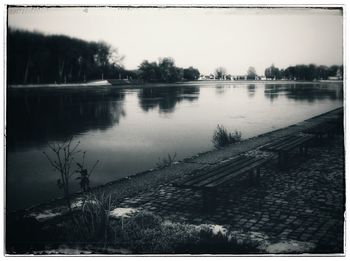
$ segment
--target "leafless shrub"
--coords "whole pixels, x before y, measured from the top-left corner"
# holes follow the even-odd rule
[[[79,149],[80,141],[73,144],[72,143],[73,136],[69,138],[61,143],[48,144],[49,149],[53,155],[49,155],[47,152],[43,152],[48,161],[55,171],[58,172],[59,176],[57,180],[57,185],[59,189],[63,191],[63,195],[66,201],[67,206],[71,212],[70,187],[70,181],[74,173],[80,173],[80,177],[75,178],[80,181],[80,186],[84,192],[90,189],[89,183],[89,178],[99,161],[97,160],[89,172],[85,165],[85,161],[86,151],[83,152]],[[73,165],[74,161],[79,169],[77,170],[73,170]],[[82,158],[80,162],[77,162],[76,159],[79,155],[82,155]]]
[[[167,167],[174,163],[176,156],[177,156],[175,152],[172,157],[170,154],[168,154],[167,157],[161,158],[163,159],[159,158],[157,164],[156,162],[156,167],[160,169],[163,168]]]
[[[54,156],[51,156],[45,152],[43,152],[52,167],[59,173],[59,177],[57,180],[57,185],[59,189],[63,190],[63,194],[69,209],[71,212],[70,191],[70,180],[74,172],[72,169],[72,165],[77,154],[82,153],[78,148],[80,143],[79,140],[76,144],[72,145],[72,137],[62,143],[48,144],[49,149],[53,152]]]

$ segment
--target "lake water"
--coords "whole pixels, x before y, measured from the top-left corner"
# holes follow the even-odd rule
[[[205,151],[213,149],[211,138],[218,124],[224,125],[229,131],[239,130],[244,139],[293,124],[339,107],[343,106],[343,88],[341,83],[303,84],[249,84],[217,83],[197,85],[131,89],[122,89],[114,87],[56,88],[29,88],[8,90],[7,105],[7,168],[6,177],[7,209],[12,210],[27,207],[62,195],[56,184],[58,176],[49,165],[42,152],[49,152],[47,144],[61,141],[73,136],[73,143],[80,141],[80,147],[87,152],[87,160],[89,167],[98,159],[100,162],[91,178],[91,185],[98,185],[148,169],[154,168],[159,159],[167,155],[176,153],[177,160]],[[74,191],[78,189],[78,182],[72,179]]]

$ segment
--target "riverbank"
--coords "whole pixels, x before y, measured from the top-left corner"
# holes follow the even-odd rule
[[[219,149],[214,149],[210,151],[200,153],[184,159],[180,161],[175,161],[172,165],[165,168],[148,170],[107,183],[94,188],[94,190],[101,190],[111,192],[118,195],[121,198],[141,191],[153,186],[174,180],[175,179],[209,166],[214,165],[233,157],[239,154],[254,151],[258,148],[270,142],[288,135],[294,134],[323,122],[333,117],[343,110],[343,108],[339,108],[323,114],[322,114],[293,125],[266,133],[241,141],[229,146]],[[24,211],[29,212],[40,212],[55,208],[61,208],[61,204],[65,204],[62,199],[53,199],[52,201],[28,208]],[[79,202],[80,193],[77,193],[72,196]]]
[[[344,159],[343,136],[337,136],[332,146],[312,148],[311,158],[292,167],[290,171],[280,173],[273,163],[263,170],[262,175],[263,186],[256,188],[231,187],[230,191],[236,190],[236,193],[223,196],[224,200],[220,200],[217,209],[213,215],[204,214],[201,210],[201,197],[198,191],[176,188],[172,186],[173,182],[213,165],[217,164],[241,153],[255,154],[260,146],[290,134],[298,133],[304,129],[338,116],[341,109],[337,109],[330,112],[320,115],[297,124],[252,138],[222,149],[205,152],[177,162],[166,168],[150,170],[97,187],[93,191],[113,196],[113,208],[123,211],[150,212],[165,220],[195,225],[206,224],[211,224],[229,227],[231,231],[239,231],[239,236],[247,235],[252,232],[259,233],[258,239],[271,245],[284,243],[286,245],[308,243],[305,251],[310,251],[316,247],[326,243],[325,239],[333,241],[330,252],[341,252],[342,246],[342,222],[344,206]],[[67,210],[62,199],[52,201],[26,210],[14,213],[14,217],[8,213],[7,218],[14,222],[18,219],[18,214],[27,217],[40,224],[49,224],[59,223]],[[83,203],[84,196],[78,193],[73,196],[73,209],[79,209]]]
[[[200,84],[202,85],[225,84],[287,84],[306,84],[329,83],[343,83],[343,81],[328,80],[316,81],[301,81],[279,80],[237,80],[233,81],[211,80],[205,80],[193,81],[170,83],[147,83],[139,84],[129,83],[114,85],[110,84],[107,80],[102,80],[100,81],[91,82],[87,83],[67,84],[37,84],[15,85],[12,84],[7,86],[12,89],[33,88],[75,88],[79,87],[83,88],[100,87],[126,88],[133,88],[137,89],[142,88],[147,88],[175,86],[191,86]]]

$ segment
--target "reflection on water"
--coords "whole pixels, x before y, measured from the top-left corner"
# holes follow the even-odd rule
[[[172,87],[152,88],[147,88],[141,89],[138,95],[140,107],[146,112],[157,107],[158,107],[160,112],[165,113],[173,113],[176,104],[184,100],[193,101],[198,99],[200,87],[196,86],[189,86],[187,87],[180,87],[176,88]]]
[[[266,84],[264,93],[266,97],[273,101],[279,97],[279,95],[286,95],[290,99],[303,101],[307,101],[312,103],[318,100],[322,100],[327,99],[331,100],[342,99],[343,95],[343,91],[342,88],[337,88],[335,84],[321,86],[318,84],[311,85],[313,84]]]
[[[247,85],[248,95],[249,97],[253,97],[255,94],[256,89],[256,85],[254,84],[249,84]]]
[[[52,89],[40,89],[10,90],[8,93],[8,109],[7,142],[9,149],[14,149],[20,146],[41,145],[51,141],[64,140],[71,136],[97,129],[104,130],[118,123],[120,118],[125,117],[124,102],[124,93],[117,89],[101,89],[97,90],[91,90],[87,89],[82,91],[75,89],[60,90]]]
[[[133,89],[121,89],[113,87],[68,88],[12,89],[8,91],[7,104],[7,174],[6,178],[7,194],[7,209],[22,208],[45,201],[60,195],[55,182],[57,177],[43,156],[41,151],[47,151],[47,142],[56,142],[74,135],[74,142],[79,140],[83,149],[87,151],[89,160],[93,162],[98,159],[100,163],[91,181],[93,185],[101,184],[154,167],[160,157],[176,153],[179,159],[214,148],[210,140],[217,124],[222,124],[230,131],[241,130],[243,139],[293,124],[303,120],[339,107],[343,105],[343,91],[342,84],[234,84],[230,83],[210,86],[199,84],[195,86],[174,86],[155,88]],[[72,189],[79,187],[75,185]]]
[[[218,83],[215,87],[215,91],[216,95],[224,95],[226,90],[231,87],[231,85],[219,84]]]

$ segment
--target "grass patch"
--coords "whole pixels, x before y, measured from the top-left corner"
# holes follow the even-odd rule
[[[241,140],[241,132],[237,131],[231,133],[227,131],[227,130],[224,126],[220,125],[218,125],[216,130],[214,132],[212,139],[212,141],[215,147],[218,148],[224,147],[237,142]]]
[[[70,230],[70,233],[72,236],[71,240],[75,240],[78,239],[85,242],[100,242],[104,244],[107,244],[109,238],[110,230],[112,229],[110,219],[110,212],[115,204],[112,194],[107,194],[102,192],[100,193],[89,193],[83,198],[82,205],[77,212],[73,214],[74,221],[73,226]]]
[[[158,216],[148,212],[140,212],[127,218],[109,218],[107,223],[105,214],[98,218],[94,217],[95,210],[86,212],[82,212],[82,220],[86,219],[85,214],[92,213],[93,215],[89,222],[84,221],[80,228],[73,229],[68,226],[67,229],[71,235],[75,235],[77,242],[86,242],[100,248],[99,252],[104,253],[106,249],[119,251],[121,249],[127,249],[128,252],[136,254],[207,254],[230,253],[260,253],[257,242],[247,240],[243,241],[239,241],[234,238],[220,232],[215,233],[207,226],[196,226],[188,224],[165,222]]]
[[[161,159],[162,158],[159,158],[157,163],[156,164],[156,168],[157,168],[161,169],[169,166],[173,164],[175,161],[176,156],[177,156],[175,152],[172,156],[169,154],[165,157]]]
[[[234,238],[220,232],[215,234],[208,226],[196,226],[188,224],[164,222],[160,217],[146,212],[141,212],[136,215],[131,217],[124,225],[120,239],[123,246],[128,248],[132,253],[145,254],[197,254],[232,253],[260,253],[257,242],[247,240],[240,242]]]
[[[37,237],[39,231],[45,232],[45,236],[38,238],[35,243],[29,238],[25,242],[32,242],[30,245],[15,245],[10,252],[15,253],[30,253],[34,250],[44,253],[45,252],[56,251],[64,249],[74,249],[79,252],[90,251],[97,254],[117,254],[123,252],[137,254],[217,254],[224,253],[228,254],[255,253],[259,253],[258,243],[252,240],[238,240],[227,232],[215,232],[207,225],[195,226],[195,225],[180,223],[172,223],[164,220],[160,217],[148,212],[140,212],[132,214],[128,217],[118,217],[111,215],[111,211],[115,209],[117,204],[114,200],[112,195],[102,193],[97,195],[90,193],[83,201],[79,209],[75,209],[72,214],[75,218],[67,217],[54,224],[42,224],[41,228],[35,233],[31,233],[28,237],[33,237]],[[44,245],[36,243],[38,242],[44,243]],[[22,247],[20,252],[18,247]]]

